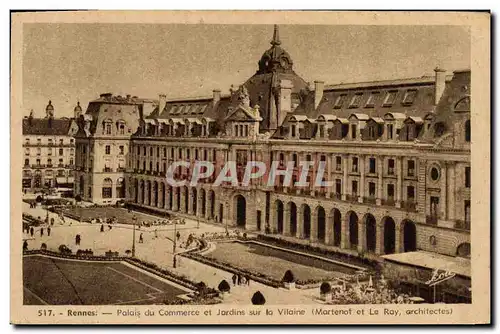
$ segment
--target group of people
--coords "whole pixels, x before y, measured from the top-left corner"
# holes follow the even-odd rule
[[[245,285],[249,286],[250,284],[250,279],[248,275],[244,276],[238,273],[239,274],[234,274],[232,277],[233,286],[240,285]]]
[[[24,228],[25,233],[30,234],[31,237],[34,237],[35,231],[35,230],[33,226],[25,226],[25,230]],[[40,236],[42,237],[44,236],[45,228],[43,227],[41,227],[39,231],[40,231]],[[49,225],[46,229],[47,232],[47,236],[50,236],[51,234],[51,228]]]
[[[180,225],[185,225],[186,223],[185,219],[175,219],[171,220],[167,219],[168,220],[156,220],[145,222],[147,221],[142,221],[139,225],[140,228],[142,226],[147,227],[156,226],[171,225],[175,224]]]

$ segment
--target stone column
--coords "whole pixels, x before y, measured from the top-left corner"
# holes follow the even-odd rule
[[[292,235],[291,234],[290,227],[290,211],[286,205],[285,203],[283,213],[283,235],[288,236]]]
[[[358,222],[358,245],[357,247],[358,253],[361,253],[365,251],[366,249],[366,225],[363,218],[361,218]]]
[[[365,194],[365,160],[363,155],[360,155],[359,158],[360,177],[359,188],[359,192],[358,201],[359,203],[363,203]]]
[[[311,213],[310,232],[310,241],[313,242],[317,242],[318,238],[318,217],[317,212],[313,209],[311,209]]]
[[[200,191],[201,193],[201,187],[197,192],[198,198],[196,199],[197,203],[197,209],[196,216],[202,218],[203,218],[202,207],[203,206],[202,197]]]
[[[334,216],[332,215],[327,215],[326,218],[325,227],[326,225],[325,232],[325,244],[328,245],[332,245],[334,240],[333,230],[333,222]]]
[[[192,196],[194,195],[191,189],[190,189],[188,193],[188,214],[193,215],[197,214],[194,211],[194,204],[195,198]]]
[[[347,196],[349,192],[348,181],[348,162],[349,156],[347,155],[342,155],[343,169],[342,191],[341,199],[344,201],[347,199]]]
[[[298,238],[304,238],[304,226],[303,213],[303,209],[302,207],[298,207],[297,210],[297,233]]]
[[[158,189],[158,206],[159,208],[163,208],[164,207],[164,203],[163,203],[165,199],[163,195],[164,193],[164,186],[159,186],[162,184],[160,183],[159,182]]]
[[[346,216],[342,215],[341,220],[341,243],[340,245],[342,249],[346,249],[350,248],[350,244],[349,225],[348,220]]]
[[[383,238],[384,234],[384,226],[382,222],[377,222],[376,225],[376,239],[375,254],[379,255],[383,254],[384,246],[384,242]]]
[[[396,157],[396,173],[397,177],[396,192],[396,201],[395,205],[398,209],[399,208],[401,207],[402,193],[402,177],[403,173],[402,168],[402,159],[400,156]]]
[[[401,231],[402,227],[401,222],[400,224],[396,224],[395,229],[395,253],[401,253],[403,250],[402,244],[402,240]]]
[[[383,194],[383,168],[384,156],[379,156],[377,163],[378,182],[377,187],[377,197],[376,202],[377,206],[382,204]]]

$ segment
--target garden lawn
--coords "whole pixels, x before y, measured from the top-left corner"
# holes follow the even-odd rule
[[[189,293],[161,279],[144,273],[124,264],[117,262],[88,262],[57,259],[40,256],[24,256],[23,261],[23,268],[24,304],[33,305],[47,304],[52,305],[81,305],[138,304],[154,304],[177,299],[177,295]]]
[[[256,273],[261,273],[274,279],[281,280],[286,270],[290,269],[294,274],[296,280],[304,281],[309,280],[319,280],[342,276],[342,274],[353,274],[356,270],[351,268],[323,260],[303,255],[296,254],[254,243],[226,242],[216,244],[216,249],[205,256],[216,260],[220,262],[229,264],[234,267],[250,271]]]
[[[128,209],[121,208],[108,206],[106,207],[91,207],[87,208],[83,207],[79,207],[75,207],[67,208],[63,208],[63,212],[68,213],[75,217],[77,220],[79,216],[84,221],[88,221],[99,218],[99,219],[116,218],[118,221],[118,223],[127,224],[133,224],[134,215],[137,219],[137,223],[165,220],[167,218],[157,217],[146,214],[140,213],[136,211],[129,212]]]

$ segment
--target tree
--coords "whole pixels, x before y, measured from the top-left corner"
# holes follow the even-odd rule
[[[128,257],[131,253],[131,250],[127,249],[125,252],[125,253]]]
[[[77,203],[82,201],[82,199],[80,195],[78,193],[75,197],[75,200]]]
[[[323,294],[327,294],[331,292],[331,285],[327,282],[323,282],[320,287],[320,293]]]
[[[230,292],[230,287],[229,283],[225,280],[223,280],[219,283],[218,288],[219,290],[224,293],[226,292]]]
[[[35,200],[37,203],[41,203],[43,200],[42,196],[40,195],[38,195]]]
[[[251,299],[252,304],[255,305],[264,305],[266,301],[264,296],[263,295],[260,291],[258,291],[254,293]]]
[[[46,250],[47,248],[47,247],[46,243],[42,243],[40,249],[42,250]]]
[[[295,282],[295,278],[294,275],[291,270],[287,270],[284,275],[282,279],[283,282],[287,283],[291,283]]]

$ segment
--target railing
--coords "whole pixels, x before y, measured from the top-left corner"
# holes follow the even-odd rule
[[[437,225],[438,217],[434,215],[430,215],[432,216],[426,216],[426,223],[430,225]]]
[[[394,171],[394,167],[391,168],[390,166],[388,169],[388,175],[395,175]]]
[[[346,201],[355,202],[357,202],[358,201],[358,197],[360,197],[356,194],[349,194],[351,195],[346,195]]]
[[[48,164],[45,166],[49,168],[53,167],[53,164]]]
[[[408,169],[408,177],[415,177],[415,169],[411,168],[413,169]]]
[[[470,231],[470,221],[464,220],[456,220],[454,224],[454,228],[459,229]]]
[[[367,197],[364,197],[364,202],[367,203],[375,204],[376,203],[376,199],[375,196],[371,196]]]
[[[388,198],[386,199],[382,199],[382,205],[393,206],[395,205],[395,201],[394,198]]]
[[[117,172],[125,172],[126,170],[127,169],[123,167],[119,167],[118,169],[117,167]]]
[[[332,193],[333,198],[338,199],[336,200],[341,200],[342,195],[340,194],[342,193]]]
[[[104,169],[103,167],[103,172],[112,172],[112,168],[105,167]]]
[[[417,203],[413,201],[402,201],[401,203],[401,207],[409,211],[416,211]]]

